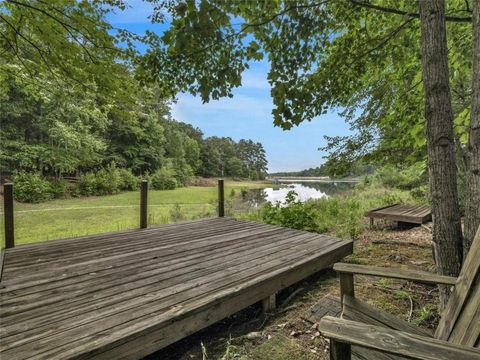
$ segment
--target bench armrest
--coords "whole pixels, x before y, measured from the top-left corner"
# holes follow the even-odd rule
[[[480,349],[469,347],[456,345],[443,341],[431,338],[390,329],[327,316],[320,321],[318,328],[324,337],[330,338],[332,343],[348,344],[367,348],[385,353],[403,356],[410,359],[427,360],[480,360]]]
[[[408,280],[423,283],[449,285],[455,285],[457,278],[455,277],[445,276],[427,272],[408,269],[379,267],[342,263],[336,263],[333,267],[334,270],[340,273],[349,274],[354,274],[374,276]]]

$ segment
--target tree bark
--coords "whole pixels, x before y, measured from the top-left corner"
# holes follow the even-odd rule
[[[443,0],[420,0],[422,71],[423,83],[425,95],[425,111],[428,161],[430,177],[431,199],[433,222],[433,240],[435,244],[435,248],[438,272],[443,275],[457,276],[461,267],[463,254],[462,235],[457,189],[455,149],[453,122],[453,114],[449,84],[447,39],[446,38],[445,5]],[[448,299],[449,292],[447,287],[442,287],[440,293],[440,308],[443,309]]]
[[[475,235],[477,229],[480,225],[480,0],[474,0],[472,8],[473,12],[472,22],[473,36],[472,82],[472,101],[470,122],[469,135],[469,140],[467,152],[467,170],[466,174],[467,186],[467,191],[465,205],[464,236],[464,256],[468,251]]]

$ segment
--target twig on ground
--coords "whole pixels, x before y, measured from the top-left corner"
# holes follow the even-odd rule
[[[411,296],[409,295],[410,306],[410,310],[408,318],[408,322],[410,322],[413,314],[413,300]]]
[[[303,288],[298,288],[290,294],[280,306],[280,308],[285,308],[288,303],[299,293],[305,289]]]
[[[431,233],[432,233],[432,229],[429,227],[423,224],[421,224],[422,228],[423,228],[430,232]]]
[[[430,248],[431,246],[431,244],[426,243],[426,244],[414,242],[406,241],[400,241],[382,240],[374,240],[373,239],[372,244],[377,244],[394,245],[413,246],[415,246],[425,248]]]
[[[283,313],[296,308],[299,306],[297,305],[290,305],[290,306],[283,308],[280,309],[276,312],[279,313]]]

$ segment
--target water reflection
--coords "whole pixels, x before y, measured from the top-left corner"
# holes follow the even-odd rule
[[[310,199],[328,198],[328,196],[351,189],[356,185],[354,183],[338,182],[301,182],[286,184],[285,186],[251,190],[244,194],[244,202],[247,203],[249,207],[258,207],[263,203],[268,201],[272,203],[279,202],[284,202],[287,194],[291,191],[295,191],[297,194],[297,200],[304,202]]]

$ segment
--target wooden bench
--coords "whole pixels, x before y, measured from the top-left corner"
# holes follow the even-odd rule
[[[324,317],[319,324],[319,329],[325,337],[330,338],[330,359],[339,360],[355,359],[370,360],[404,359],[461,360],[471,360],[480,359],[480,226],[458,278],[448,277],[420,271],[373,267],[341,263],[334,265],[334,269],[340,274],[340,279],[342,306],[342,318]],[[433,284],[454,285],[453,291],[433,337],[428,332],[363,302],[355,298],[354,289],[354,274],[402,279]]]
[[[390,205],[378,208],[367,211],[364,215],[370,219],[371,227],[373,224],[374,218],[377,218],[390,220],[404,223],[421,224],[431,221],[432,217],[431,213],[431,209],[426,205],[392,204],[394,205]]]

